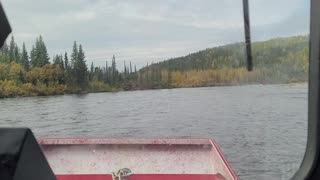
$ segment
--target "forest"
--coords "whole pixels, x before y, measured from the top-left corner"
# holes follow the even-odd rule
[[[245,45],[241,42],[207,49],[181,57],[173,58],[160,62],[148,64],[139,70],[130,62],[116,60],[115,54],[111,59],[106,61],[104,67],[96,66],[92,63],[88,66],[83,46],[74,40],[70,56],[65,52],[54,55],[50,58],[46,45],[42,36],[37,37],[35,43],[29,52],[24,42],[20,47],[15,41],[14,36],[11,36],[10,42],[5,44],[0,50],[0,97],[34,96],[96,92],[111,92],[125,90],[156,89],[167,88],[216,86],[250,84],[261,84],[282,83],[303,82],[307,81],[308,75],[308,36],[296,36],[283,38],[279,38],[253,43],[252,48],[254,69],[251,73],[246,70],[246,64]],[[123,69],[117,68],[117,62],[124,62]],[[151,58],[149,62],[153,62]]]

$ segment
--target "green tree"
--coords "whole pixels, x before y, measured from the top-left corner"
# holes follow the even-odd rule
[[[5,41],[3,45],[0,49],[0,51],[3,55],[4,54],[8,55],[9,51],[9,50],[8,46],[6,42]]]
[[[64,71],[65,68],[64,65],[63,55],[61,53],[59,56],[59,64],[62,70]]]
[[[78,57],[78,49],[76,41],[74,41],[73,48],[71,56],[71,67],[73,68],[74,67]]]
[[[37,67],[38,61],[37,63],[38,60],[38,56],[37,58],[38,55],[37,54],[35,45],[33,45],[30,52],[30,63],[33,68],[36,67]]]
[[[128,68],[126,67],[126,63],[124,60],[124,68],[123,75],[123,79],[126,80],[128,76]]]
[[[104,79],[105,83],[111,84],[110,83],[110,69],[108,65],[108,63],[106,60],[105,68],[105,72]]]
[[[89,74],[89,80],[92,81],[93,80],[94,72],[95,68],[94,70],[94,65],[92,61]]]
[[[68,59],[68,55],[67,52],[65,52],[64,57],[64,76],[65,82],[67,85],[71,85],[72,86],[74,82],[73,77],[72,70]]]
[[[50,58],[49,57],[46,46],[42,38],[42,36],[39,36],[39,38],[36,38],[36,42],[35,45],[32,46],[32,51],[31,49],[30,56],[31,60],[30,60],[32,67],[41,67],[47,64],[50,64],[49,61]]]
[[[20,63],[18,64],[22,64],[21,61],[20,52],[18,46],[16,45],[14,50],[14,54],[15,62]]]
[[[55,55],[53,58],[53,64],[55,65],[59,65],[60,63],[60,59],[59,55]]]
[[[130,60],[130,75],[132,72],[132,65]]]
[[[28,53],[25,46],[25,44],[23,41],[22,52],[21,59],[21,63],[25,70],[28,71],[29,71],[29,58]]]
[[[78,56],[74,64],[74,69],[76,81],[77,85],[82,89],[88,88],[87,87],[88,83],[87,72],[87,67],[85,59],[85,55],[81,44],[79,46],[79,50],[77,54]]]
[[[16,44],[14,40],[14,36],[12,34],[11,39],[9,47],[9,60],[10,62],[15,61],[15,52]]]
[[[6,42],[4,42],[4,44],[0,49],[0,62],[1,62],[5,63],[3,62],[8,62],[9,60],[9,50],[8,46]]]
[[[69,65],[67,52],[65,52],[64,57],[64,66],[66,70],[69,68]]]
[[[64,70],[64,63],[63,59],[62,54],[58,55],[55,55],[53,58],[53,64],[59,66],[60,66],[61,69]]]
[[[112,85],[113,85],[117,84],[118,78],[118,73],[115,60],[115,56],[113,54],[112,60],[111,71]]]

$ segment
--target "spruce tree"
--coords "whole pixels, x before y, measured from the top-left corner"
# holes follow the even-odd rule
[[[8,46],[6,42],[5,41],[3,45],[0,49],[0,52],[3,54],[8,55],[9,54],[9,50]]]
[[[17,45],[15,45],[14,52],[14,61],[17,63],[21,63],[20,57],[21,59],[19,49]]]
[[[30,53],[30,60],[32,67],[41,67],[45,65],[50,63],[49,60],[50,59],[48,54],[46,46],[42,38],[42,36],[39,36],[39,38],[36,38],[36,42],[35,45],[32,46],[32,49]]]
[[[86,88],[88,84],[87,73],[87,68],[85,58],[85,56],[81,43],[79,46],[79,50],[77,54],[78,55],[75,62],[74,63],[74,67],[76,82],[77,84],[81,89],[85,89]]]
[[[63,56],[64,55],[60,54],[59,59],[59,64],[63,71],[65,69],[64,64]]]
[[[64,64],[65,70],[67,70],[69,66],[68,57],[67,52],[65,52],[64,57]]]
[[[15,53],[16,44],[14,40],[14,36],[12,34],[11,39],[9,46],[9,61],[11,62],[15,60],[15,55],[14,57]]]
[[[26,71],[29,71],[29,58],[28,53],[25,46],[25,44],[23,41],[22,52],[21,59],[21,63]]]
[[[89,74],[89,80],[92,81],[93,80],[94,72],[94,65],[92,61]]]
[[[35,45],[33,45],[31,50],[30,53],[30,63],[32,67],[37,67],[38,61],[37,63],[38,57],[37,59],[36,49]]]
[[[127,71],[128,71],[126,66],[126,62],[124,60],[124,71],[123,73],[124,81],[127,77]]]
[[[50,59],[48,54],[46,46],[43,40],[41,34],[39,37],[38,44],[38,48],[37,48],[39,56],[38,66],[41,67],[47,64],[49,64],[49,59]]]
[[[108,63],[106,59],[105,71],[105,75],[104,79],[105,83],[110,83],[109,80],[110,75],[109,74],[110,71],[109,70]]]
[[[74,41],[73,48],[71,56],[71,67],[73,68],[75,64],[76,60],[77,62],[78,54],[78,49],[76,41]]]
[[[117,74],[118,76],[116,65],[115,58],[114,54],[112,58],[111,72],[112,84],[115,85],[116,84],[118,79]]]
[[[59,65],[60,64],[60,60],[59,55],[55,55],[53,58],[53,64],[55,65]]]

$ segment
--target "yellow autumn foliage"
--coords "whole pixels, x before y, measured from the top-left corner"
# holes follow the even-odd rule
[[[11,97],[16,95],[20,95],[21,93],[21,92],[20,88],[16,85],[16,81],[12,80],[1,80],[0,83],[0,97]]]
[[[103,82],[99,81],[91,81],[90,83],[89,81],[89,86],[90,92],[111,92],[116,90],[112,88],[107,84]]]
[[[256,70],[249,72],[244,68],[228,69],[221,69],[199,70],[195,70],[182,72],[180,71],[172,72],[172,82],[171,87],[192,87],[213,86],[229,85],[246,84],[255,83],[259,82],[259,80],[264,78],[264,73],[260,70]],[[168,81],[168,71],[162,71],[162,82],[164,83]]]

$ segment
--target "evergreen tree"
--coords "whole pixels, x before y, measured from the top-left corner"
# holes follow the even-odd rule
[[[21,63],[26,71],[29,71],[29,58],[28,53],[25,46],[25,43],[23,42],[22,50]]]
[[[46,46],[43,40],[41,34],[39,37],[38,47],[37,50],[38,48],[39,58],[39,67],[41,67],[47,64],[49,64],[49,59],[50,59],[48,54]]]
[[[36,49],[35,45],[33,45],[31,50],[30,53],[30,63],[32,67],[37,67],[38,61],[37,63],[38,57],[37,56]]]
[[[65,52],[64,57],[64,73],[65,81],[67,85],[73,85],[73,81],[71,68],[69,62],[67,52]]]
[[[112,84],[115,85],[116,84],[118,79],[117,75],[118,75],[116,66],[115,57],[113,54],[112,61],[111,70]]]
[[[19,49],[17,45],[15,45],[14,52],[14,59],[16,63],[21,63],[20,58],[20,54]]]
[[[132,65],[130,60],[130,75],[132,72]]]
[[[36,38],[36,42],[35,45],[32,46],[32,49],[30,53],[31,63],[32,67],[41,67],[47,64],[50,64],[49,59],[50,59],[48,54],[46,46],[42,38],[42,36],[39,36],[39,38]]]
[[[92,61],[90,71],[92,73],[94,73],[94,65]]]
[[[64,55],[60,54],[59,59],[59,64],[63,71],[65,69],[64,64],[63,56]]]
[[[8,46],[6,42],[5,41],[3,45],[0,49],[0,52],[3,54],[8,55],[9,54],[9,50]]]
[[[76,41],[74,41],[73,48],[71,56],[71,67],[73,68],[74,67],[78,57],[78,49]]]
[[[87,68],[85,59],[85,55],[81,44],[79,46],[79,50],[77,54],[79,56],[76,59],[75,63],[74,61],[74,69],[76,82],[79,87],[83,89],[85,89],[87,87],[88,83],[87,72]]]
[[[94,72],[94,65],[92,61],[89,74],[89,80],[92,81],[93,80]]]
[[[65,52],[64,57],[64,66],[66,70],[68,69],[69,65],[67,52]]]
[[[109,81],[110,73],[109,75],[110,70],[109,72],[108,62],[106,60],[105,71],[105,75],[104,79],[105,83],[109,83],[110,85],[110,79]]]
[[[53,58],[53,64],[58,65],[60,65],[60,59],[59,55],[55,55]]]
[[[123,72],[124,76],[124,79],[128,78],[127,77],[128,72],[126,71],[128,71],[126,66],[126,62],[124,60],[124,74]]]
[[[15,55],[14,57],[15,53],[16,44],[14,40],[14,36],[12,34],[10,43],[9,48],[9,60],[10,62],[15,61]]]
[[[60,66],[63,70],[64,69],[64,65],[61,53],[60,55],[57,55],[53,56],[53,64],[56,65]]]

